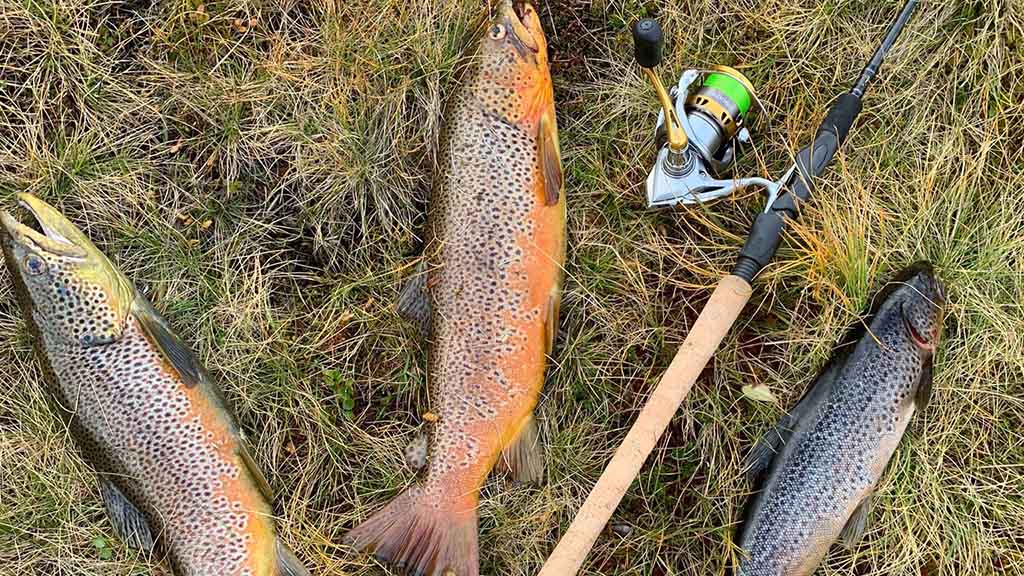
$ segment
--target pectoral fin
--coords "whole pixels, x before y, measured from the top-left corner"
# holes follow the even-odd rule
[[[153,552],[155,540],[145,516],[129,501],[115,484],[107,478],[101,476],[99,482],[100,492],[116,535],[130,546],[148,552]]]
[[[428,336],[431,328],[431,304],[427,290],[427,281],[428,275],[425,270],[425,266],[421,265],[417,269],[416,274],[407,280],[399,296],[396,306],[396,310],[398,314],[418,328],[422,336]]]
[[[546,115],[541,117],[539,124],[538,145],[539,165],[544,184],[545,204],[551,206],[558,203],[562,192],[563,178],[556,124],[554,120]]]
[[[846,548],[851,549],[855,547],[863,537],[872,505],[872,495],[870,492],[860,503],[848,520],[840,534],[839,539]]]
[[[291,550],[278,540],[276,544],[277,558],[277,564],[275,576],[310,576],[310,572],[304,567]]]
[[[509,471],[514,481],[535,485],[539,485],[543,479],[544,469],[544,456],[537,425],[533,415],[530,415],[522,427],[518,435],[503,451],[496,466]]]
[[[933,388],[933,359],[929,358],[924,364],[922,373],[919,380],[915,395],[915,399],[916,409],[922,411],[927,407],[931,399]]]

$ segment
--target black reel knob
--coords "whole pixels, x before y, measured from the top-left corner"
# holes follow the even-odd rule
[[[652,68],[658,65],[662,58],[663,36],[659,23],[651,18],[645,18],[638,21],[632,28],[634,43],[634,51],[635,59],[642,68]]]

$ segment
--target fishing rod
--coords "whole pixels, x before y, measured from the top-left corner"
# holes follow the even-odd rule
[[[733,166],[738,144],[750,138],[744,122],[757,102],[751,83],[733,68],[718,67],[706,72],[686,70],[671,93],[665,90],[653,68],[660,63],[663,37],[656,20],[642,19],[633,28],[635,58],[654,86],[662,106],[658,125],[659,153],[646,183],[649,204],[654,206],[702,202],[729,194],[739,188],[758,186],[769,194],[764,211],[758,214],[731,273],[722,278],[623,441],[538,576],[574,576],[690,390],[750,298],[753,280],[773,258],[788,223],[799,217],[801,204],[810,200],[814,178],[825,172],[862,109],[862,100],[886,56],[915,10],[918,0],[907,1],[850,91],[840,94],[817,129],[813,141],[798,152],[791,167],[776,182],[761,178],[723,180],[713,176]]]

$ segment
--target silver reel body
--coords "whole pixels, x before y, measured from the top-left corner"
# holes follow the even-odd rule
[[[737,143],[748,143],[750,135],[746,127],[742,127],[730,141],[718,124],[701,110],[692,108],[688,109],[687,102],[691,87],[700,79],[703,73],[699,70],[689,69],[682,74],[677,85],[671,89],[676,114],[688,139],[687,147],[680,152],[673,152],[667,144],[661,147],[646,182],[646,189],[649,206],[671,206],[678,203],[691,204],[705,202],[730,195],[737,190],[751,186],[761,186],[772,196],[778,193],[778,184],[763,178],[754,177],[739,179],[720,180],[717,175],[729,169],[735,161]],[[656,128],[658,133],[665,130],[665,113],[663,109],[659,114]]]

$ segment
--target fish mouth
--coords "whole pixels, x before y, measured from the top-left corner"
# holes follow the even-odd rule
[[[539,53],[540,45],[537,39],[537,33],[540,29],[539,17],[531,2],[524,0],[505,0],[503,9],[504,17],[510,26],[515,38],[525,47],[534,53]]]
[[[31,215],[32,219],[30,222],[35,228],[18,220],[6,210],[0,210],[0,224],[14,242],[38,252],[43,252],[60,256],[85,260],[87,252],[69,239],[65,229],[73,226],[54,208],[31,194],[21,193],[18,197],[18,205]]]

